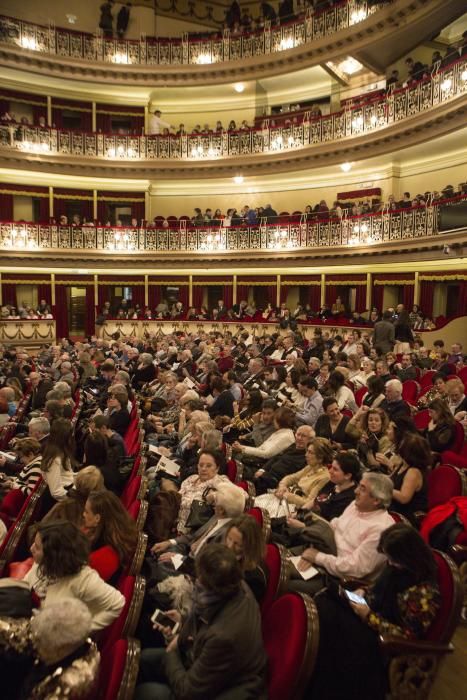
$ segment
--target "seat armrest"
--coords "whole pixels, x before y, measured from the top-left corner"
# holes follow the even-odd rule
[[[442,655],[453,652],[454,648],[452,644],[448,644],[421,640],[409,640],[401,637],[389,636],[379,636],[379,642],[382,652],[388,655],[412,655],[429,654]]]

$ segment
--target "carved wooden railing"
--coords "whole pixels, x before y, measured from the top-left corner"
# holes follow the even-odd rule
[[[187,34],[180,38],[166,38],[141,36],[139,40],[116,39],[106,39],[100,34],[89,34],[56,27],[51,23],[48,27],[6,16],[0,16],[0,41],[28,50],[64,57],[89,61],[129,65],[205,65],[266,55],[297,47],[305,43],[331,35],[338,31],[348,28],[364,20],[376,10],[377,6],[369,7],[364,0],[345,0],[331,8],[314,13],[309,9],[298,20],[274,27],[269,23],[261,30],[246,34],[232,35],[228,30],[205,39],[191,38]]]
[[[10,123],[0,125],[0,148],[9,148],[42,156],[57,155],[82,157],[112,161],[165,160],[184,160],[197,161],[233,158],[247,155],[272,154],[283,151],[293,151],[316,145],[331,143],[378,132],[411,117],[426,113],[467,93],[467,55],[436,72],[428,78],[343,110],[315,118],[306,112],[302,123],[279,127],[271,126],[266,120],[264,128],[240,131],[174,136],[155,135],[141,136],[75,131]]]
[[[47,225],[36,223],[0,222],[0,251],[24,250],[29,252],[68,251],[164,254],[170,253],[205,254],[210,252],[229,253],[330,250],[340,247],[367,246],[417,240],[438,235],[438,204],[431,206],[338,219],[299,221],[251,226],[219,227],[194,227],[181,220],[177,228],[143,228]]]

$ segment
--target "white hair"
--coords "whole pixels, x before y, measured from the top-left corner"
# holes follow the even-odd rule
[[[54,386],[54,390],[59,391],[63,394],[64,398],[72,397],[71,396],[71,388],[69,384],[65,381],[58,381],[60,382],[56,382]]]
[[[44,435],[48,434],[50,431],[50,424],[48,419],[44,417],[37,417],[33,418],[29,421],[28,428],[34,428],[38,431]]]
[[[64,597],[59,601],[48,604],[41,608],[40,612],[31,619],[31,629],[33,634],[41,643],[41,647],[46,648],[60,657],[61,653],[65,656],[82,644],[90,634],[92,627],[92,616],[88,607],[80,599],[69,597]]]
[[[386,387],[390,387],[400,395],[402,395],[403,387],[402,382],[398,379],[392,379],[386,382]]]
[[[240,516],[244,512],[247,494],[244,490],[234,484],[228,482],[220,483],[216,488],[215,496],[215,504],[223,509],[225,516],[231,518]]]
[[[363,475],[362,480],[364,480],[368,483],[372,497],[380,501],[381,508],[388,509],[391,503],[393,495],[393,482],[388,476],[374,472],[368,472]]]

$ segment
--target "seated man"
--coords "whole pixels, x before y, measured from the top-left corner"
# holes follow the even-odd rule
[[[265,699],[266,695],[266,676],[267,662],[263,644],[259,609],[253,597],[242,585],[241,569],[234,553],[222,544],[210,544],[202,550],[196,562],[197,581],[192,611],[182,624],[180,633],[172,637],[166,649],[145,649],[141,654],[140,675],[142,682],[136,689],[135,700],[158,700],[162,698],[218,698],[222,696]],[[180,620],[180,616],[174,611],[169,611],[169,617]],[[165,634],[170,633],[169,629],[161,628]]]
[[[396,363],[394,367],[397,378],[402,382],[409,380],[417,380],[417,372],[415,367],[412,363],[411,357],[409,353],[404,353],[401,358],[400,363]]]
[[[308,425],[313,427],[322,411],[323,398],[318,389],[318,383],[315,379],[306,375],[300,376],[298,387],[301,394],[306,397],[306,399],[302,409],[296,413],[296,421],[298,425]]]
[[[365,473],[355,491],[355,500],[347,507],[342,515],[330,521],[330,527],[334,536],[336,554],[330,554],[320,551],[314,546],[308,547],[302,552],[298,570],[304,571],[313,565],[319,568],[323,572],[306,581],[302,580],[299,573],[293,574],[293,578],[288,585],[289,590],[302,591],[314,594],[325,585],[327,573],[336,578],[365,578],[373,576],[384,563],[386,558],[377,549],[381,533],[393,524],[395,520],[386,512],[392,500],[393,486],[390,478],[382,474],[370,472]],[[301,533],[301,538],[306,541],[306,527]],[[292,528],[297,521],[289,519],[289,523]]]
[[[394,420],[400,416],[411,415],[409,406],[402,398],[402,382],[398,379],[391,379],[385,383],[385,398],[378,407],[386,412],[390,420]]]
[[[297,430],[295,436],[295,443],[279,454],[273,457],[266,462],[263,467],[257,470],[254,475],[254,482],[256,490],[256,495],[260,495],[264,493],[269,489],[275,489],[283,478],[304,468],[306,464],[306,448],[314,436],[314,432],[310,425],[302,425]]]
[[[258,447],[264,443],[275,431],[274,422],[274,417],[277,406],[275,400],[270,398],[263,401],[261,413],[259,421],[254,426],[251,432],[243,435],[238,439],[243,444]]]
[[[295,414],[290,408],[282,407],[276,410],[274,416],[274,422],[275,432],[269,437],[258,447],[251,447],[243,445],[237,441],[232,444],[233,451],[241,453],[241,459],[244,464],[247,463],[253,468],[257,465],[259,466],[272,457],[278,455],[294,443],[295,437],[292,428],[295,422]]]

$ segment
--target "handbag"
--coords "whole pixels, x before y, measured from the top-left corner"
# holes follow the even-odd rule
[[[11,578],[0,579],[0,617],[30,618],[32,614],[32,598],[31,589],[28,583],[24,581]]]
[[[207,487],[204,491],[201,498],[193,500],[188,517],[185,524],[186,528],[192,530],[196,530],[208,522],[208,521],[214,514],[214,507],[206,502],[206,497],[210,490],[216,490],[211,487]]]

